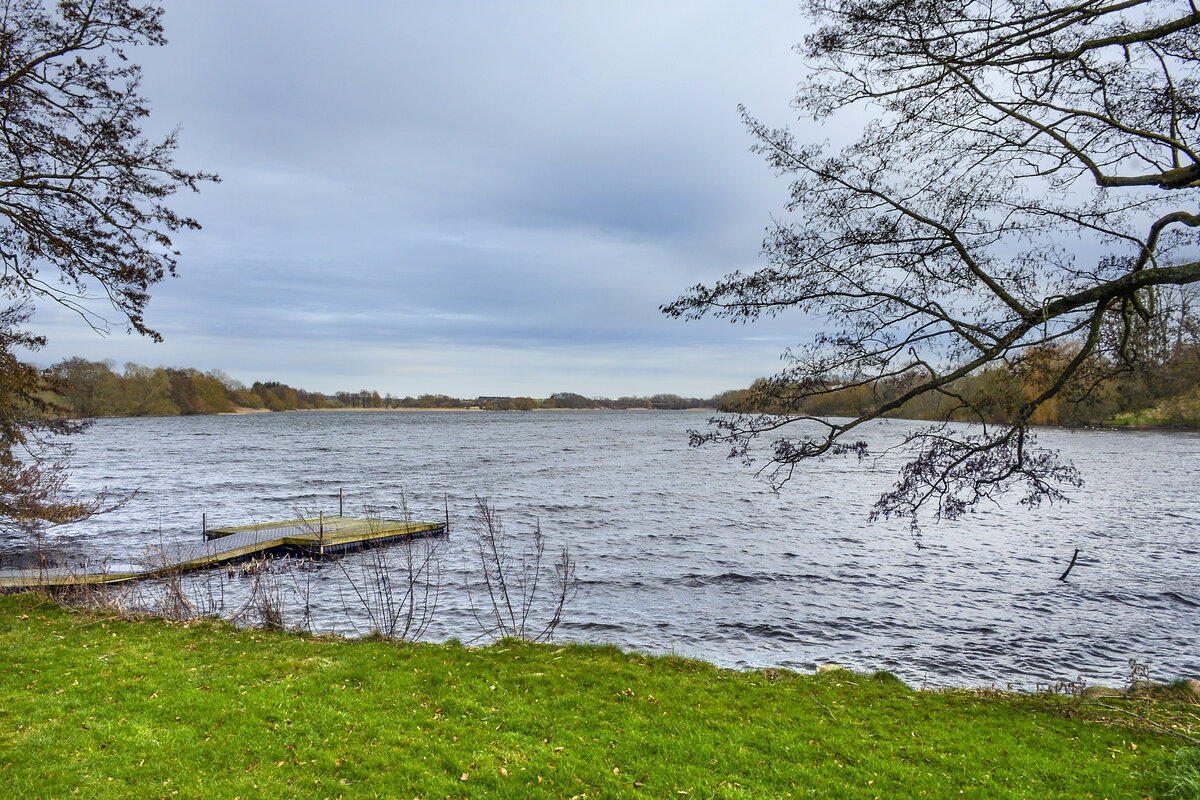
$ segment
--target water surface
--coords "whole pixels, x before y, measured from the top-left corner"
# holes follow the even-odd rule
[[[463,586],[475,570],[467,523],[477,495],[493,499],[511,532],[526,531],[536,518],[551,542],[568,542],[576,558],[581,586],[556,638],[698,657],[724,666],[810,668],[829,661],[864,670],[889,669],[915,685],[1033,685],[1080,675],[1091,682],[1121,683],[1133,657],[1162,679],[1200,674],[1200,435],[1187,433],[1044,431],[1041,442],[1063,450],[1087,480],[1071,504],[1035,509],[990,507],[959,521],[927,528],[918,549],[904,522],[867,523],[870,506],[890,482],[894,464],[836,460],[809,468],[776,494],[716,448],[688,449],[686,429],[704,426],[705,412],[499,412],[310,412],[217,417],[100,420],[78,443],[73,487],[138,493],[121,511],[50,534],[52,546],[67,558],[135,563],[146,546],[198,540],[205,512],[211,526],[288,518],[299,512],[336,512],[338,489],[345,487],[347,515],[374,509],[386,517],[398,514],[402,489],[417,518],[441,519],[448,503],[451,521],[438,614],[426,638],[474,640],[480,635]],[[316,626],[336,632],[362,630],[343,585],[354,561],[338,566],[324,564],[306,579]],[[869,433],[874,444],[897,440],[910,423],[878,423]],[[1083,551],[1067,582],[1057,580],[1076,547]],[[9,540],[0,553],[10,564],[26,546]],[[236,593],[239,580],[222,576],[220,592]]]

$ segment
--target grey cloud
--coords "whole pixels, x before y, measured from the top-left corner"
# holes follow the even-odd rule
[[[99,341],[49,309],[41,315],[52,335],[45,359],[72,355],[221,368],[250,381],[286,364],[286,379],[311,388],[371,387],[393,392],[532,393],[571,388],[553,380],[556,369],[606,393],[716,392],[775,369],[778,341],[746,343],[745,330],[720,323],[684,323],[663,319],[656,309],[693,283],[757,264],[758,240],[785,189],[752,154],[735,110],[739,101],[782,125],[801,65],[789,48],[804,34],[793,2],[518,3],[514,4],[351,2],[334,5],[277,1],[178,0],[167,7],[167,47],[138,52],[158,132],[181,126],[180,164],[221,172],[224,183],[178,199],[181,210],[200,219],[205,230],[180,236],[181,277],[156,286],[148,320],[168,336],[157,348],[119,334]],[[778,321],[753,332],[786,340],[793,329]],[[690,376],[683,362],[709,372]]]

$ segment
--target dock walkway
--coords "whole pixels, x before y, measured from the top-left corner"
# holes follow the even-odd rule
[[[448,529],[447,523],[416,522],[332,516],[206,529],[202,543],[172,547],[153,547],[148,549],[141,560],[146,566],[141,569],[116,572],[52,567],[43,569],[0,570],[0,590],[37,587],[116,583],[153,577],[165,574],[200,570],[269,555],[293,554],[322,557],[413,538],[445,535]]]

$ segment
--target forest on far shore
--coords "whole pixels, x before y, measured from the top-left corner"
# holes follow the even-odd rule
[[[217,369],[205,372],[192,368],[145,367],[131,362],[118,372],[112,362],[95,362],[76,357],[65,360],[45,370],[51,399],[71,416],[163,416],[232,413],[246,410],[279,411],[329,409],[463,409],[528,411],[542,409],[640,409],[673,410],[708,408],[726,412],[855,417],[903,395],[917,376],[903,374],[885,379],[859,382],[833,379],[823,386],[801,385],[783,376],[759,379],[746,389],[727,391],[705,399],[664,393],[645,397],[591,398],[567,391],[544,398],[486,396],[466,399],[437,394],[398,397],[369,390],[329,394],[309,391],[275,381],[258,381],[248,386]],[[1038,407],[1033,423],[1070,426],[1106,425],[1200,428],[1200,347],[1178,347],[1165,357],[1145,362],[1142,367],[1091,385],[1070,386],[1062,395]],[[940,393],[926,393],[885,416],[914,419],[947,419],[967,421],[962,398],[990,411],[988,422],[1001,421],[1032,396],[1053,361],[1072,357],[1069,348],[1045,351],[1024,370],[993,368],[959,379]]]
[[[386,409],[409,408],[502,410],[529,411],[539,409],[641,409],[676,410],[694,408],[715,408],[734,392],[710,398],[692,398],[669,394],[658,394],[646,397],[590,398],[571,392],[556,393],[547,398],[501,397],[456,398],[438,393],[399,397],[370,390],[342,391],[331,394],[308,391],[275,381],[256,381],[250,387],[219,370],[205,372],[192,368],[148,367],[129,362],[120,372],[113,362],[95,362],[74,356],[47,368],[44,373],[49,385],[50,398],[69,415],[84,417],[107,416],[164,416],[233,413],[240,410],[275,411],[330,409]]]
[[[1200,429],[1200,344],[1180,342],[1123,370],[1082,370],[1055,396],[1040,404],[1029,419],[1034,424],[1068,426],[1116,426]],[[942,390],[922,393],[882,416],[910,419],[1002,422],[1013,419],[1019,409],[1043,392],[1061,364],[1076,357],[1077,346],[1070,343],[1031,350],[1022,362],[987,368],[947,384]],[[901,398],[925,376],[918,369],[912,368],[884,379],[834,379],[823,382],[793,380],[784,375],[756,380],[747,390],[727,394],[719,405],[721,411],[766,414],[859,417]]]

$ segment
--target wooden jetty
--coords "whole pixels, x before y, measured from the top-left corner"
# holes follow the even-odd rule
[[[318,517],[217,528],[203,528],[204,541],[199,544],[148,548],[143,558],[144,568],[122,571],[72,570],[58,567],[0,571],[0,590],[38,587],[117,583],[159,576],[165,574],[194,571],[271,555],[295,555],[323,557],[414,538],[445,535],[448,531],[448,519],[444,522],[419,522],[323,515]]]

